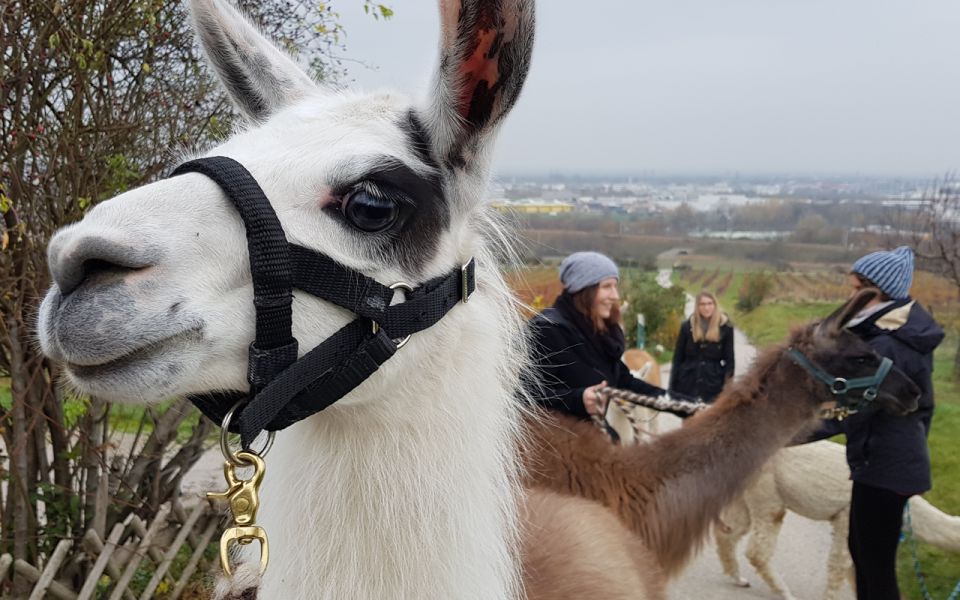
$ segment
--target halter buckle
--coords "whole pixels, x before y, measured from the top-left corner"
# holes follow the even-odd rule
[[[461,266],[460,272],[461,274],[461,303],[467,303],[470,295],[469,284],[469,268],[473,263],[473,259],[472,259]]]

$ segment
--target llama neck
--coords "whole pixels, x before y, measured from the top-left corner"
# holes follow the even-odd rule
[[[382,372],[353,392],[363,396],[362,402],[347,400],[278,434],[275,447],[268,458],[259,519],[271,537],[271,562],[261,588],[261,598],[512,598],[518,596],[516,545],[515,419],[511,395],[503,388],[495,362],[477,358],[498,356],[486,346],[490,335],[470,338],[472,324],[449,321],[432,341],[433,352],[415,338],[403,351],[409,360],[423,353],[416,365],[394,358],[381,368]],[[443,352],[443,330],[479,344],[477,353]]]
[[[643,512],[630,515],[630,521],[655,552],[668,575],[677,572],[699,546],[712,523],[726,504],[742,492],[753,476],[772,455],[792,439],[813,417],[809,400],[789,396],[813,397],[812,391],[794,381],[790,381],[777,369],[770,368],[761,378],[742,380],[724,393],[713,408],[692,419],[682,427],[665,435],[648,445],[635,448],[630,467],[642,469],[646,485],[653,485],[646,507],[632,507]],[[768,390],[779,390],[776,394],[768,394]]]
[[[615,446],[591,424],[568,417],[529,422],[531,442],[525,447],[528,483],[591,499],[606,505],[651,548],[667,575],[677,572],[700,543],[725,504],[742,491],[752,475],[813,417],[809,399],[815,392],[783,377],[777,369],[754,369],[766,375],[742,380],[732,389],[727,388],[712,408],[690,419],[685,425],[648,443],[630,447]],[[763,390],[784,390],[771,399]]]

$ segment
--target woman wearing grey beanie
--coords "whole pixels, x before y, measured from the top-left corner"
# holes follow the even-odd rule
[[[625,338],[620,322],[619,272],[615,263],[605,255],[595,252],[577,252],[564,259],[560,266],[560,278],[564,289],[553,306],[531,320],[534,360],[538,375],[538,385],[534,392],[541,404],[549,408],[584,419],[603,415],[605,407],[597,392],[601,387],[610,386],[650,396],[661,396],[667,392],[632,376],[621,358],[625,348]]]

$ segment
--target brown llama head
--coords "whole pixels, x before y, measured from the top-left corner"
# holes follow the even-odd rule
[[[859,291],[833,313],[821,321],[794,333],[790,342],[791,347],[803,353],[809,361],[834,378],[841,378],[847,381],[874,376],[880,368],[882,359],[868,343],[846,329],[847,323],[873,300],[880,298],[880,292],[872,287]],[[879,386],[874,404],[889,414],[902,415],[916,410],[920,392],[919,387],[902,371],[894,365]],[[836,399],[827,382],[813,386],[822,402],[829,402]],[[863,400],[865,388],[851,390],[846,394],[853,404]]]

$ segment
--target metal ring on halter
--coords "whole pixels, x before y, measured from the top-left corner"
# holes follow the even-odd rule
[[[407,292],[413,292],[413,287],[404,282],[397,282],[390,285],[388,288],[392,290],[401,289]],[[398,340],[394,340],[398,349],[402,348],[410,339],[412,334],[410,334]],[[380,331],[380,326],[377,322],[373,322],[372,326],[372,330],[375,335]]]
[[[221,424],[220,441],[219,441],[221,452],[226,460],[235,466],[247,466],[248,462],[239,460],[236,454],[230,450],[228,440],[229,430],[232,418],[235,412],[247,399],[239,401],[225,414]],[[262,458],[266,456],[273,444],[276,432],[274,431],[269,431],[266,443],[261,451],[249,450]]]
[[[836,395],[844,394],[849,391],[849,387],[846,378],[836,377],[830,385],[830,389],[833,394]]]

